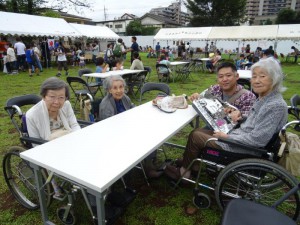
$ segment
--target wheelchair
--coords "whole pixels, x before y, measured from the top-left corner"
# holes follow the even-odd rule
[[[21,152],[31,148],[33,144],[42,144],[46,142],[45,140],[29,137],[26,126],[26,120],[25,115],[22,111],[26,110],[40,101],[41,97],[30,94],[12,98],[8,100],[4,109],[8,114],[14,126],[19,134],[20,141],[23,147],[19,146],[10,147],[8,151],[4,156],[2,164],[4,177],[7,185],[10,191],[18,202],[24,207],[30,210],[34,210],[39,209],[39,201],[36,188],[34,171],[28,162],[20,157]],[[43,179],[43,187],[45,194],[47,207],[49,207],[53,199],[56,199],[60,201],[68,201],[67,205],[57,209],[57,218],[64,224],[68,224],[69,225],[76,224],[76,218],[73,210],[74,206],[74,202],[77,192],[81,192],[88,209],[92,216],[94,223],[97,224],[97,217],[95,197],[87,193],[85,188],[59,177],[59,186],[65,194],[63,198],[55,198],[51,182],[55,175],[51,172],[42,168],[41,172]],[[106,224],[113,224],[117,219],[124,212],[124,208],[136,197],[136,191],[126,186],[124,179],[121,179],[125,191],[121,192],[108,191],[108,193],[105,197],[108,203],[105,206]],[[90,122],[78,120],[79,125],[83,128],[92,124]],[[88,94],[85,98],[89,99]]]
[[[181,182],[191,183],[195,185],[194,190],[193,204],[198,208],[209,208],[211,204],[211,198],[206,194],[200,191],[200,188],[207,189],[213,191],[218,206],[222,211],[232,199],[245,199],[259,203],[264,205],[271,206],[283,195],[298,185],[299,181],[287,171],[277,163],[283,152],[280,142],[279,133],[273,135],[267,146],[264,149],[256,148],[241,144],[231,140],[219,138],[212,138],[208,140],[206,144],[212,141],[217,141],[226,143],[232,146],[238,146],[243,151],[237,152],[228,151],[206,147],[190,164],[186,170],[191,170],[197,163],[199,166],[199,171],[191,178],[185,178],[183,174],[179,180],[173,182],[174,188],[178,187]],[[295,220],[299,217],[300,199],[299,192],[295,192],[286,199],[278,206],[277,210]],[[205,170],[206,174],[213,180],[212,184],[207,184],[200,182],[201,170]],[[298,119],[286,124],[281,130],[281,134],[285,133],[287,128],[294,125],[299,126],[300,120]],[[171,146],[180,148],[185,150],[185,146],[175,146],[172,144]]]

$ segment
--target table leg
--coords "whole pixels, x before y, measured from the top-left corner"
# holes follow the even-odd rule
[[[42,176],[40,171],[40,167],[32,163],[30,163],[31,166],[34,170],[36,186],[39,199],[41,213],[42,215],[43,224],[46,225],[56,225],[50,221],[49,222],[48,215],[46,201],[44,189],[43,185]]]
[[[105,201],[104,197],[105,193],[100,193],[90,189],[87,189],[87,192],[95,196],[96,198],[97,213],[97,217],[98,225],[104,225],[106,224],[105,217]]]

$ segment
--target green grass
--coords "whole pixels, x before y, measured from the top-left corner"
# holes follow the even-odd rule
[[[160,179],[151,181],[151,187],[146,186],[140,171],[134,171],[134,180],[133,185],[138,191],[137,199],[130,204],[125,213],[118,221],[117,224],[124,224],[137,225],[144,224],[169,225],[196,224],[215,225],[219,224],[221,213],[214,200],[214,192],[205,190],[212,198],[212,204],[210,209],[202,210],[197,210],[195,214],[189,216],[186,212],[186,209],[193,206],[192,202],[193,192],[192,187],[173,190],[165,178],[161,177]],[[11,97],[30,93],[39,94],[39,89],[42,82],[47,78],[55,75],[57,71],[54,67],[53,69],[45,69],[41,77],[34,76],[30,78],[27,72],[16,75],[10,75],[0,74],[0,130],[1,134],[0,139],[0,161],[2,162],[3,156],[10,146],[16,145],[20,145],[18,135],[12,125],[11,122],[3,108],[7,100]],[[41,223],[41,215],[39,211],[31,211],[25,210],[16,203],[9,193],[3,177],[3,173],[1,169],[0,174],[0,224],[16,224],[29,225]],[[184,94],[189,95],[195,92],[200,92],[216,82],[215,75],[201,72],[192,73],[192,77],[184,82],[169,83],[172,93],[176,95]],[[299,89],[300,85],[299,65],[293,64],[283,64],[283,70],[286,76],[284,83],[288,90],[283,93],[284,98],[288,104],[291,96],[296,93],[300,94]],[[76,202],[75,210],[78,220],[78,224],[91,224],[91,217],[83,202],[79,194],[79,198]],[[152,67],[152,73],[148,80],[156,83],[157,77],[155,70],[156,59],[147,59],[145,54],[141,53],[144,65]],[[174,136],[171,141],[184,145],[192,128],[188,126],[179,133]],[[56,209],[66,204],[54,200],[49,209],[49,215],[51,220],[58,224],[59,223],[56,217]],[[182,154],[181,150],[168,149],[168,155],[173,158],[180,156]],[[77,76],[78,68],[70,68],[70,76]],[[150,100],[156,96],[147,94],[144,101],[145,102]],[[130,64],[127,58],[124,68],[128,68]],[[92,64],[87,64],[93,71],[95,68]],[[136,100],[132,97],[133,101],[138,104]],[[74,100],[73,94],[70,99]],[[64,74],[61,78],[65,80]]]

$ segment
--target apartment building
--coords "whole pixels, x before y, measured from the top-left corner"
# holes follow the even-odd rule
[[[157,15],[161,17],[167,18],[175,22],[175,23],[183,25],[183,26],[189,23],[190,21],[190,14],[187,13],[182,11],[181,8],[181,1],[177,1],[179,2],[174,2],[169,5],[168,7],[164,7],[152,8],[149,13],[152,14]]]
[[[270,21],[275,21],[277,15],[280,10],[286,8],[290,8],[296,11],[300,11],[300,0],[247,0],[246,7],[246,16],[251,20],[252,20],[254,24],[260,24],[268,19],[272,20]]]

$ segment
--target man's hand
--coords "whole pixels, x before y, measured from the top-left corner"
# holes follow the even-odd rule
[[[214,132],[213,136],[217,138],[228,138],[228,135],[226,133],[219,131],[214,131]]]
[[[237,123],[238,121],[242,119],[242,116],[240,111],[232,108],[230,107],[226,107],[224,110],[225,113],[229,115],[228,116],[232,119],[233,123]]]
[[[199,99],[200,94],[199,93],[195,93],[193,94],[189,97],[190,102],[191,101],[195,101],[193,100]]]

